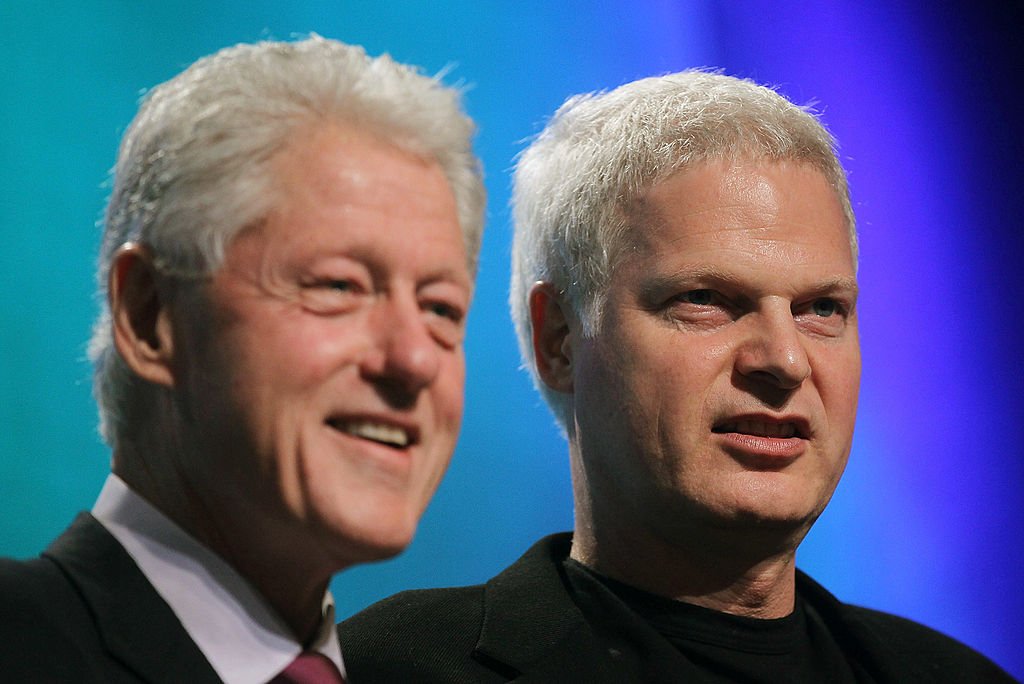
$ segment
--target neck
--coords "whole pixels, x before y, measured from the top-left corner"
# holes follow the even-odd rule
[[[322,600],[334,568],[320,548],[309,549],[302,544],[306,537],[286,529],[274,520],[258,518],[258,512],[235,505],[230,501],[210,501],[176,476],[176,472],[156,466],[167,462],[160,459],[149,459],[126,455],[131,449],[120,449],[114,454],[112,470],[133,490],[189,534],[232,566],[267,602],[290,628],[300,643],[308,645],[317,635],[322,617]]]
[[[727,613],[762,618],[784,617],[792,612],[795,604],[795,551],[803,534],[798,531],[768,529],[763,526],[713,525],[682,515],[677,517],[690,519],[691,523],[674,526],[669,530],[654,530],[639,521],[629,521],[620,509],[604,521],[586,500],[582,502],[577,497],[576,520],[571,555],[573,559],[603,575],[651,593]]]
[[[610,540],[589,538],[577,528],[571,551],[571,558],[603,575],[651,593],[722,612],[765,619],[783,617],[793,612],[795,598],[795,553],[784,553],[762,558],[754,558],[704,546],[676,546],[649,539],[642,540],[643,535],[632,534],[627,544],[620,545]]]
[[[245,539],[237,539],[235,544],[213,549],[223,557],[258,591],[290,628],[300,644],[307,645],[314,641],[321,624],[323,599],[331,576],[330,570],[324,570],[307,563],[299,563],[294,559],[303,557],[304,549],[289,550],[291,544],[283,541],[271,548],[266,545],[259,547]]]

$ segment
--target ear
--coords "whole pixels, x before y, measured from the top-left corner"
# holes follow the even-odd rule
[[[573,390],[572,355],[572,339],[566,309],[567,305],[550,283],[537,282],[532,289],[529,296],[529,308],[532,327],[532,344],[538,375],[547,386],[556,391],[570,394]]]
[[[170,387],[175,383],[172,370],[173,340],[170,312],[158,282],[159,275],[151,252],[146,246],[136,243],[127,243],[118,249],[111,261],[108,284],[108,302],[111,313],[114,345],[126,363],[137,375],[153,383]]]

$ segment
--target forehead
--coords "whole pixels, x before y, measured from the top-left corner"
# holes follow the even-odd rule
[[[713,161],[684,170],[655,185],[628,205],[625,260],[666,257],[687,261],[718,261],[738,267],[772,264],[780,266],[815,263],[846,273],[853,273],[853,260],[844,213],[836,193],[820,171],[808,164],[776,161]]]
[[[467,258],[453,193],[439,164],[401,149],[374,135],[349,126],[330,124],[299,131],[288,145],[270,161],[273,200],[267,217],[257,226],[238,235],[228,250],[237,251],[244,242],[274,261],[306,260],[333,253],[360,258],[374,259],[450,272],[459,279],[469,281]],[[408,245],[421,245],[430,249],[410,250]]]
[[[415,155],[372,133],[343,123],[330,123],[304,128],[295,133],[290,143],[272,159],[271,170],[277,190],[278,210],[360,204],[366,209],[388,209],[395,196],[402,196],[409,208],[429,215],[448,214],[447,210],[454,207],[454,197],[441,168],[434,160]]]

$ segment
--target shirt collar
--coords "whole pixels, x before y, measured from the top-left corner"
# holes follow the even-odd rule
[[[286,667],[304,650],[288,627],[255,589],[226,562],[187,533],[111,473],[108,477],[91,512],[129,553],[148,580],[176,614],[185,629],[225,684],[248,684],[267,681]],[[323,598],[322,619],[317,636],[308,648],[321,653],[334,662],[344,676],[345,670],[335,626],[334,599],[328,590]]]

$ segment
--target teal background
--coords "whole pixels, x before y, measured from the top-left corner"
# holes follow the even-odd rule
[[[1021,156],[1021,3],[941,3],[713,1],[397,1],[335,2],[79,0],[0,0],[0,229],[7,243],[0,253],[0,555],[33,556],[82,509],[90,507],[107,471],[108,452],[97,437],[85,346],[95,311],[93,273],[99,219],[118,142],[144,89],[169,78],[197,58],[234,42],[319,33],[420,65],[430,74],[451,66],[448,81],[466,84],[468,109],[479,123],[478,149],[487,168],[490,209],[467,351],[469,366],[465,428],[452,466],[409,551],[393,561],[343,572],[332,585],[343,617],[398,589],[480,582],[513,560],[538,536],[572,526],[565,446],[521,369],[505,305],[509,248],[508,171],[523,143],[570,93],[613,87],[634,78],[694,66],[714,66],[775,85],[798,102],[818,101],[841,144],[862,229],[862,329],[865,364],[858,429],[850,467],[833,503],[800,551],[800,564],[843,599],[903,614],[956,635],[1024,679],[1024,596],[1022,410],[1024,391],[1018,328],[1022,313]]]

